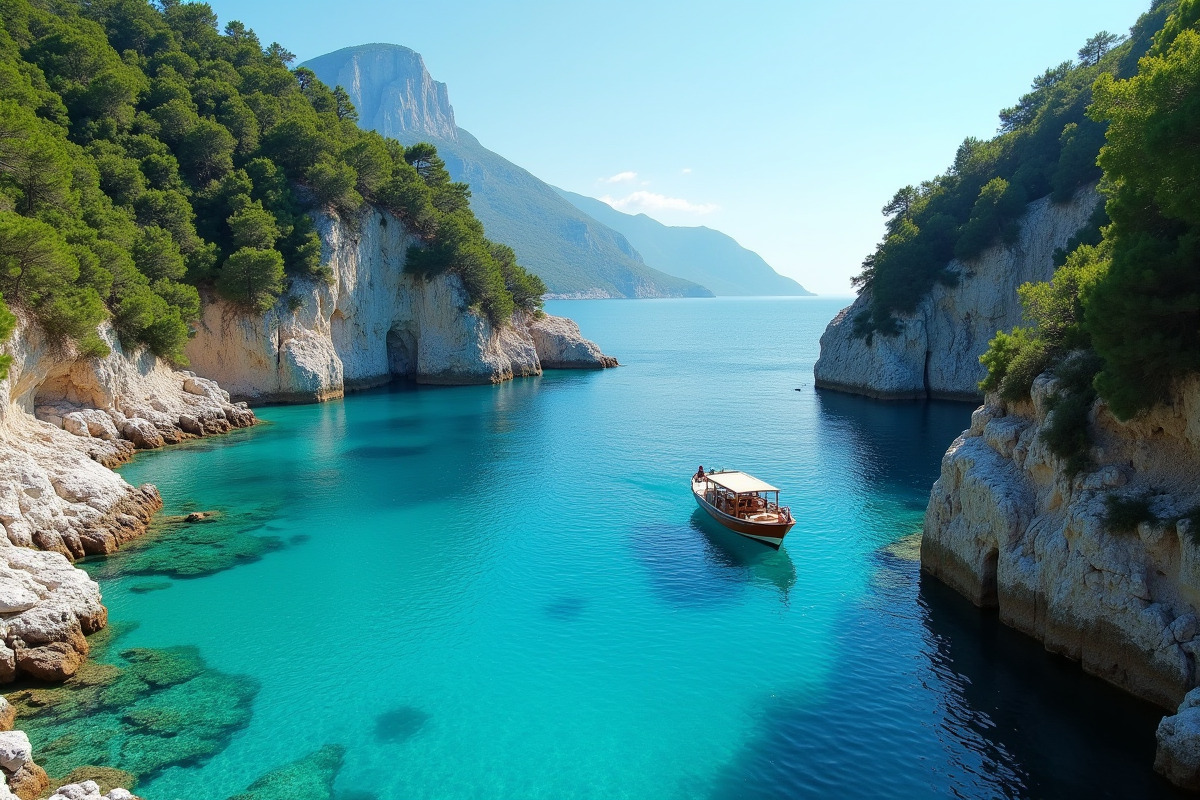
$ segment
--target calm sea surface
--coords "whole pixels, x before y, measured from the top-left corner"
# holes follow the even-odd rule
[[[129,481],[157,483],[171,512],[219,509],[237,529],[233,547],[265,540],[270,546],[182,577],[152,559],[193,527],[178,526],[144,551],[136,575],[94,563],[114,622],[137,623],[121,647],[195,646],[209,668],[259,680],[251,720],[207,764],[164,770],[138,792],[153,800],[224,800],[264,773],[332,743],[345,746],[345,761],[334,787],[338,798],[678,798],[1169,797],[1150,769],[1158,712],[1088,677],[919,575],[915,539],[943,451],[969,421],[971,406],[951,403],[884,403],[813,390],[819,334],[844,301],[818,298],[557,302],[547,310],[571,316],[625,367],[601,372],[556,372],[495,387],[437,388],[400,384],[320,405],[260,409],[265,425],[221,439],[142,455],[122,472]],[[798,523],[778,553],[717,528],[695,510],[687,479],[699,464],[742,468],[783,488]]]

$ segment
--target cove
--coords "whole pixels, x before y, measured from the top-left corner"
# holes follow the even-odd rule
[[[207,756],[150,771],[137,791],[150,800],[229,798],[260,776],[318,751],[342,753],[332,792],[337,798],[1026,797],[1172,797],[1169,788],[1149,770],[1158,711],[1086,676],[918,575],[915,536],[943,452],[969,421],[971,405],[933,402],[887,404],[812,389],[819,333],[843,301],[819,298],[552,302],[627,366],[595,373],[556,372],[495,387],[433,388],[400,383],[326,404],[261,408],[263,426],[138,457],[123,473],[130,482],[158,484],[169,515],[215,510],[219,516],[193,525],[167,524],[137,547],[85,566],[100,580],[124,653],[170,649],[189,676],[191,709],[243,704],[248,712],[213,734]],[[776,553],[712,525],[695,509],[686,480],[698,464],[744,468],[784,488],[798,524]],[[112,723],[110,759],[135,728]]]

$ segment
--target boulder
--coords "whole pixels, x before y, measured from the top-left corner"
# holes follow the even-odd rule
[[[1200,689],[1193,689],[1185,697],[1179,706],[1176,714],[1162,718],[1156,732],[1157,747],[1154,769],[1180,788],[1200,792]]]
[[[617,360],[603,354],[596,344],[583,338],[578,325],[570,319],[543,314],[530,316],[527,326],[543,369],[600,369],[618,366]]]

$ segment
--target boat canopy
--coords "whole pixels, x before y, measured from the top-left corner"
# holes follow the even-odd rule
[[[706,475],[707,480],[735,494],[744,494],[762,492],[778,492],[778,489],[754,477],[742,472],[722,472]]]

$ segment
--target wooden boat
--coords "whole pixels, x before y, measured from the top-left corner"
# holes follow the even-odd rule
[[[692,491],[698,505],[719,523],[743,536],[760,541],[778,550],[786,534],[796,524],[789,508],[779,505],[779,489],[743,472],[733,471],[718,471],[704,474],[702,479],[698,474],[692,477]]]

